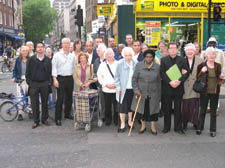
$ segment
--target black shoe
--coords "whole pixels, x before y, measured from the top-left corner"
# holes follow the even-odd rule
[[[199,135],[201,135],[201,130],[196,130],[196,134]]]
[[[143,134],[146,130],[146,128],[142,129],[144,130],[139,130],[139,134]]]
[[[61,125],[61,120],[56,120],[56,124],[57,126],[61,126],[62,124]]]
[[[184,129],[182,129],[174,131],[179,134],[184,134],[186,133],[182,130]]]
[[[153,135],[157,135],[157,131],[153,132],[151,128],[151,132]]]
[[[69,116],[64,116],[65,119],[68,119],[73,120],[75,118],[71,115],[67,115]]]
[[[162,133],[163,132],[165,134],[169,132],[171,130],[167,129],[163,129]]]
[[[118,133],[124,133],[126,128],[125,127],[123,128],[118,128]]]
[[[216,136],[216,132],[211,132],[210,135],[211,137],[215,137]]]
[[[18,121],[23,121],[23,117],[22,114],[19,114],[18,117]]]

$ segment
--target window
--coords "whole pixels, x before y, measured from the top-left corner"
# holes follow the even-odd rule
[[[3,24],[3,20],[2,13],[0,10],[0,24]],[[0,1],[1,1],[2,0],[0,0]]]
[[[7,17],[5,13],[4,16],[4,24],[7,25],[7,19],[6,21]]]
[[[13,27],[13,18],[11,14],[9,17],[9,26]]]

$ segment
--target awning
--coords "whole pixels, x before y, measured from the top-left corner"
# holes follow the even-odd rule
[[[22,37],[17,35],[18,34],[10,34],[6,33],[6,35],[17,40],[24,40],[26,39]]]
[[[13,39],[14,38],[17,40],[25,40],[25,38],[17,35],[13,35]]]

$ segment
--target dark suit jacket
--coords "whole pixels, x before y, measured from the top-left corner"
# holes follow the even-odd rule
[[[91,64],[94,64],[95,61],[98,57],[97,51],[95,47],[93,50],[93,54]]]
[[[160,70],[162,81],[162,94],[165,95],[182,95],[184,92],[184,81],[188,78],[189,74],[187,62],[186,62],[185,58],[184,58],[180,56],[175,56],[177,57],[173,59],[169,56],[161,58],[161,60]],[[169,83],[171,82],[171,81],[165,72],[170,69],[169,68],[173,66],[175,64],[177,64],[179,68],[179,69],[181,73],[183,68],[184,69],[188,71],[185,75],[181,75],[183,76],[178,80],[181,81],[181,84],[176,88],[171,87]]]
[[[140,52],[137,59],[139,63],[140,62],[144,60],[144,57],[142,53]]]

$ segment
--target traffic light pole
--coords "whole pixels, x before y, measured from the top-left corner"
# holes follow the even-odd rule
[[[78,25],[78,29],[79,39],[81,39],[81,26]]]
[[[209,6],[208,11],[208,40],[211,36],[211,10],[212,2],[213,1],[209,0],[209,4],[208,2]]]

